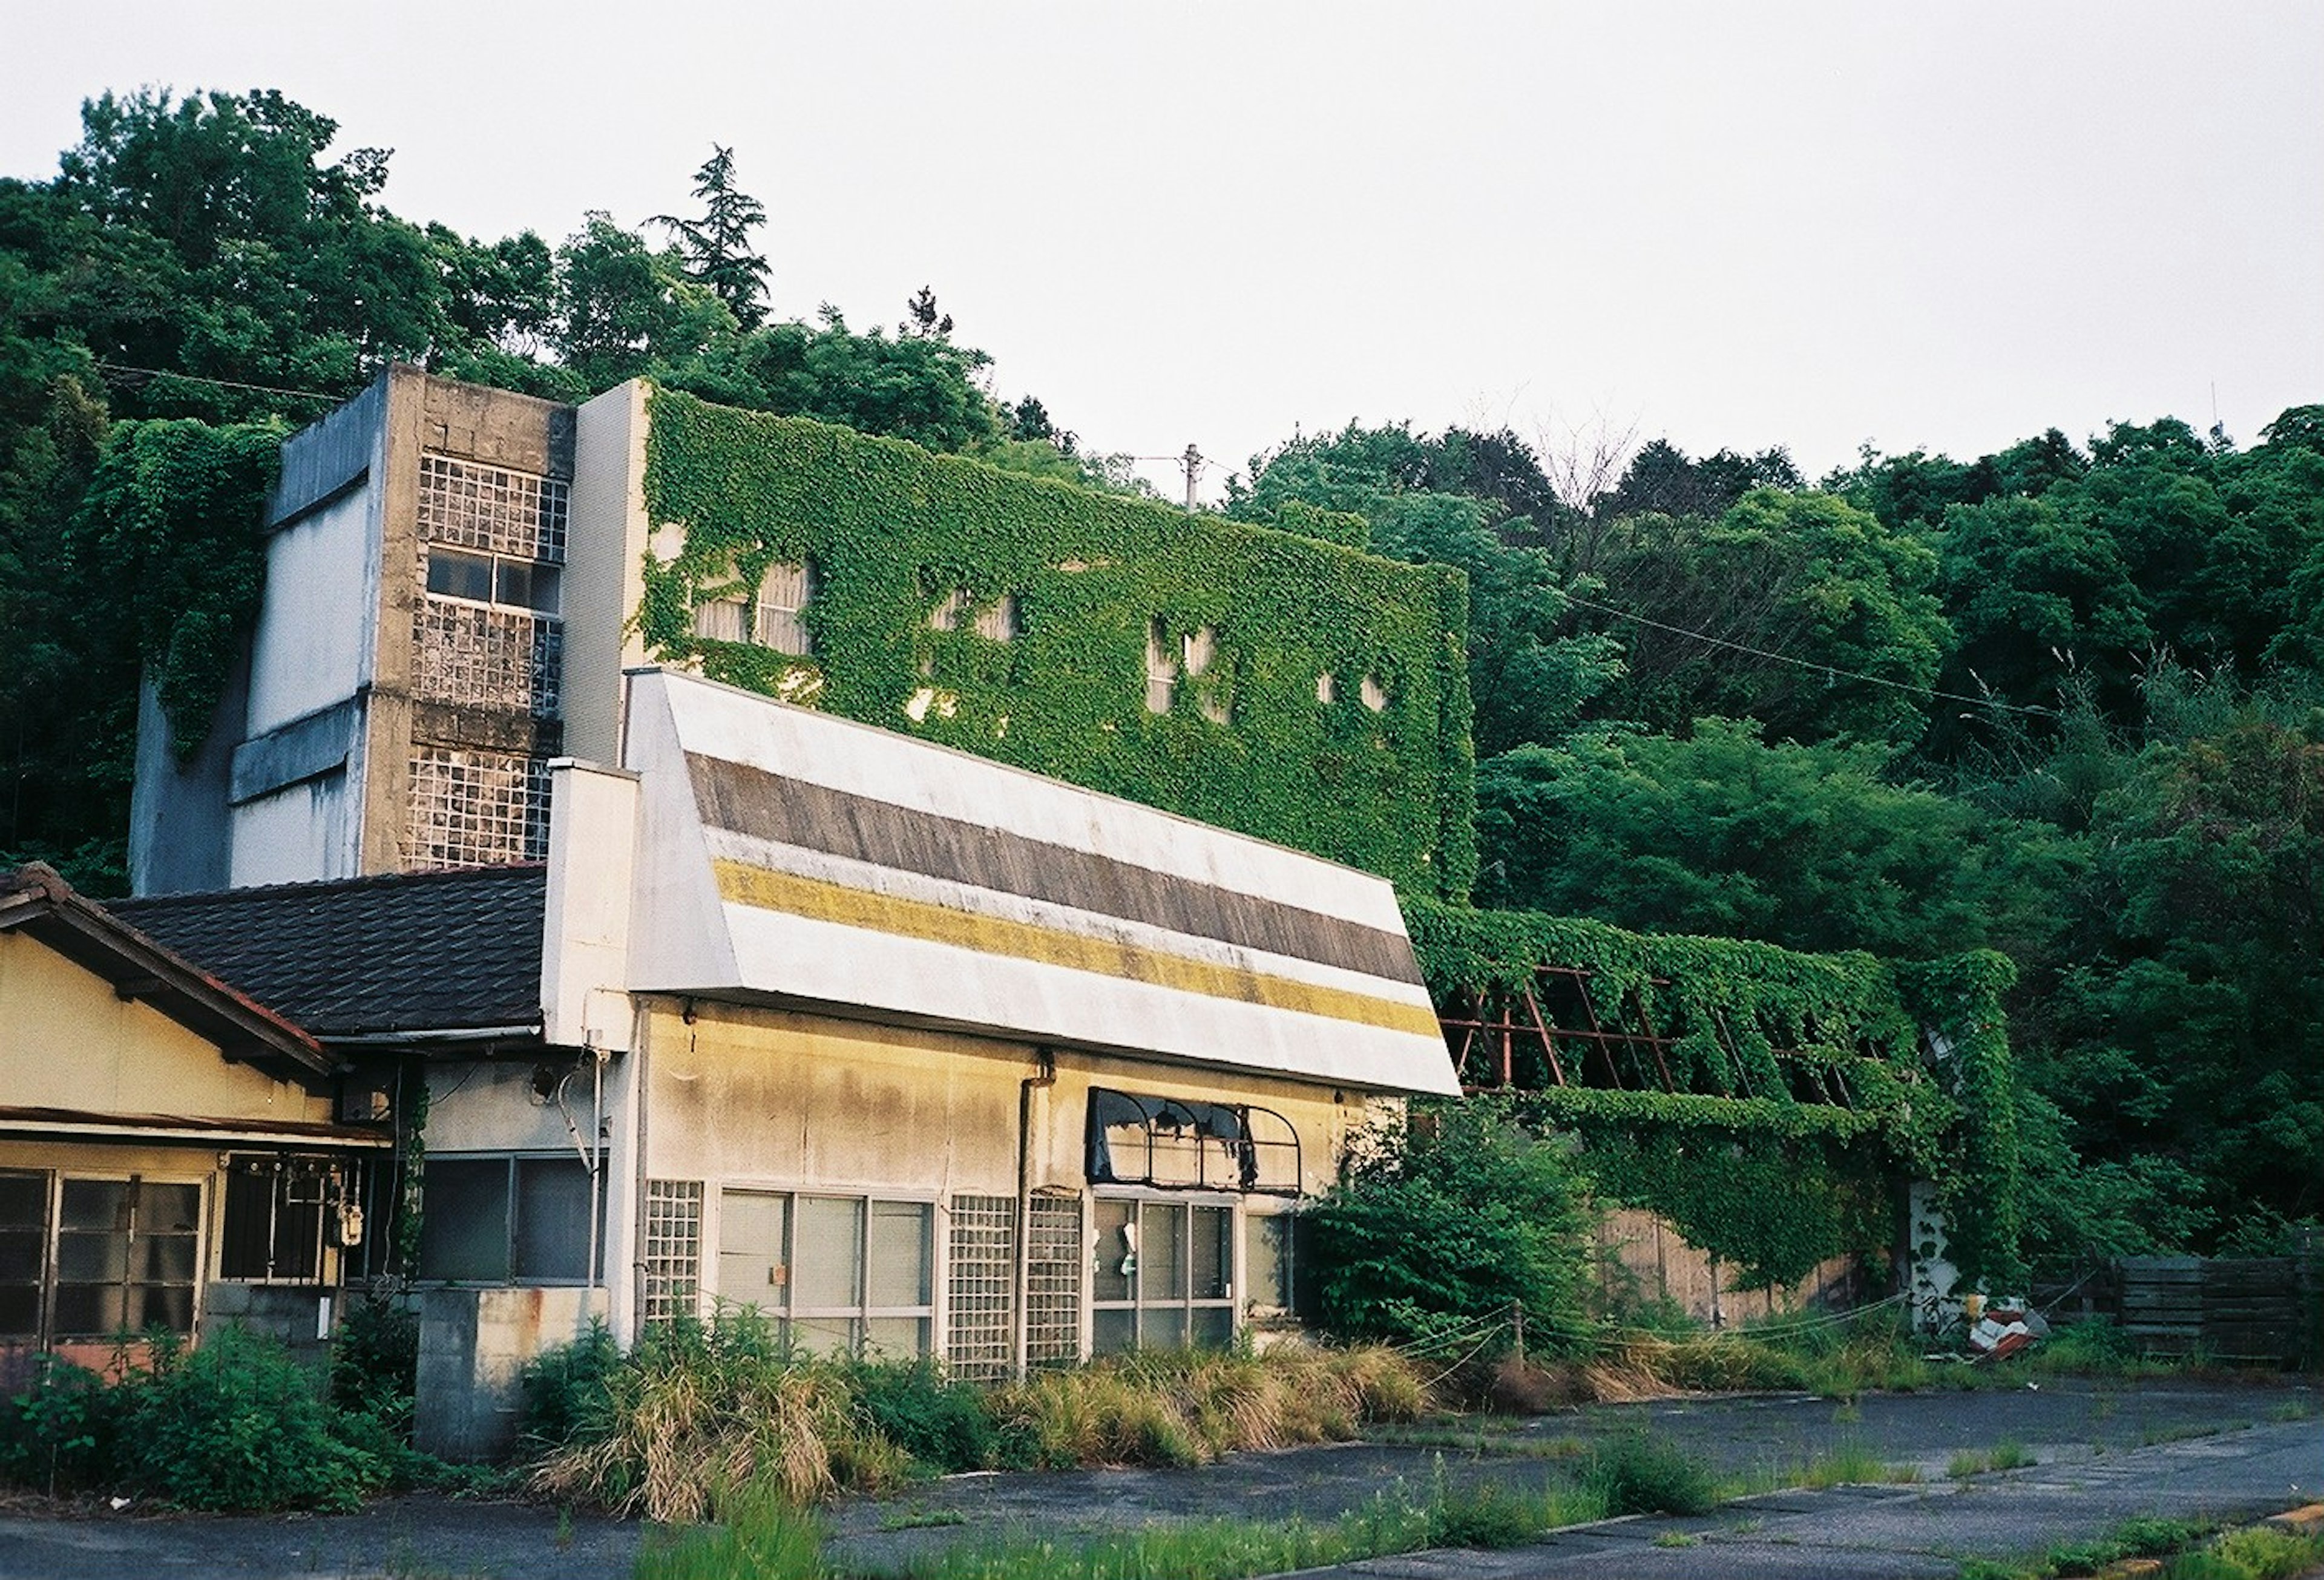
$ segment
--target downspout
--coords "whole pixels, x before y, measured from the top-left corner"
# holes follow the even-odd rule
[[[1017,1246],[1012,1267],[1014,1323],[1012,1375],[1022,1380],[1028,1373],[1030,1220],[1032,1199],[1031,1120],[1035,1089],[1053,1087],[1056,1080],[1056,1061],[1054,1050],[1041,1046],[1036,1050],[1037,1073],[1020,1081],[1018,1150],[1019,1194]]]

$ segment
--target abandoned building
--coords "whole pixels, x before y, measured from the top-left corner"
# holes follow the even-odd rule
[[[1432,893],[1460,888],[1471,861],[1464,584],[1454,571],[1387,560],[1344,545],[1088,492],[809,421],[724,410],[632,381],[576,409],[395,366],[360,397],[289,440],[264,520],[268,588],[246,657],[189,761],[152,696],[143,709],[129,860],[137,895],[541,859],[547,849],[549,761],[619,762],[622,670],[668,664],[1342,859]]]
[[[421,1440],[447,1453],[488,1453],[509,1441],[521,1362],[602,1317],[624,1339],[652,1318],[754,1305],[803,1348],[942,1358],[956,1375],[991,1379],[1142,1345],[1212,1344],[1288,1316],[1289,1208],[1330,1180],[1345,1134],[1383,1099],[1459,1089],[1389,885],[1367,874],[1010,767],[684,675],[648,669],[628,675],[622,767],[555,763],[545,864],[255,886],[123,903],[125,917],[306,1019],[339,1061],[358,1111],[401,1111],[425,1153],[417,1270],[422,1320]],[[380,1170],[371,1210],[385,1223],[400,1183]]]
[[[31,866],[0,882],[0,1369],[42,1350],[102,1365],[122,1335],[156,1329],[187,1337],[235,1321],[311,1345],[330,1332],[348,1247],[362,1242],[368,1164],[392,1144],[383,1129],[337,1122],[333,1061],[312,1035],[73,893],[51,870]]]
[[[1662,978],[1645,940],[1614,951],[1593,988],[1644,1033],[1560,1014],[1577,964],[1497,921],[1452,950],[1491,979],[1430,993],[1409,931],[1461,913],[1475,868],[1464,584],[1456,572],[1379,559],[1320,514],[1309,533],[1254,528],[1030,479],[803,420],[727,410],[632,382],[574,409],[398,369],[289,443],[265,518],[268,588],[245,657],[203,732],[143,700],[130,853],[134,897],[106,914],[33,881],[26,909],[113,937],[119,959],[43,966],[34,993],[183,1015],[169,1049],[123,1041],[115,1065],[223,1071],[159,1119],[123,1096],[68,1098],[29,1078],[0,1137],[0,1184],[56,1247],[97,1162],[48,1107],[97,1113],[180,1162],[107,1164],[131,1194],[170,1181],[171,1294],[140,1297],[184,1331],[244,1315],[319,1337],[344,1289],[392,1287],[420,1310],[420,1446],[466,1457],[508,1445],[523,1362],[600,1319],[624,1340],[655,1319],[752,1306],[802,1348],[939,1358],[956,1375],[993,1380],[1139,1346],[1207,1344],[1291,1324],[1292,1208],[1333,1180],[1350,1129],[1409,1096],[1526,1083],[1594,1114],[1732,1114],[1807,1103],[1833,1134],[1884,1126],[1932,1076],[1902,1001],[1860,1038],[1835,1000],[1806,1015],[1760,1015],[1748,973],[1722,972],[1695,1029],[1646,1024],[1637,995]],[[1674,1291],[1683,1248],[1652,1219],[1614,1253]],[[256,1069],[275,1070],[273,1127],[255,1123]],[[42,1334],[57,1337],[58,1274],[41,1272]],[[263,1185],[272,1217],[263,1276],[252,1272]],[[1821,968],[1790,956],[1766,982],[1816,979]],[[115,1190],[118,1233],[149,1221]]]

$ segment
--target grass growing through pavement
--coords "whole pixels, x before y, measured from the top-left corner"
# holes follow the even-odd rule
[[[2036,1464],[2036,1457],[2020,1444],[2006,1439],[1988,1450],[1972,1450],[1954,1455],[1948,1465],[1948,1475],[1953,1479],[1964,1480],[1984,1474],[2020,1468]]]
[[[2324,1537],[2262,1525],[2230,1530],[2203,1540],[2212,1526],[2176,1520],[2140,1519],[2127,1521],[2106,1536],[2089,1542],[2061,1544],[2030,1561],[2013,1564],[1975,1559],[1960,1566],[1960,1580],[2058,1580],[2091,1575],[2121,1560],[2136,1557],[2163,1557],[2162,1580],[2288,1580],[2324,1566]]]

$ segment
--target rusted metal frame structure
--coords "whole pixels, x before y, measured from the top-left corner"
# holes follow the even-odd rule
[[[1689,1089],[1674,1075],[1669,1055],[1679,1041],[1655,1027],[1644,995],[1627,995],[1628,1006],[1618,1006],[1610,1025],[1590,990],[1594,973],[1586,968],[1543,965],[1515,991],[1453,999],[1439,1015],[1463,1089],[1469,1092],[1597,1087],[1618,1090],[1653,1089],[1677,1096]],[[1797,1047],[1774,1047],[1769,1053],[1787,1070],[1803,1072],[1807,1099],[1851,1109],[1856,1106],[1842,1071],[1822,1052]],[[1713,1010],[1711,1031],[1725,1055],[1725,1069],[1714,1071],[1719,1097],[1757,1097],[1733,1028],[1722,1012]],[[1580,1009],[1587,1028],[1544,1006],[1553,983]],[[1632,1079],[1626,1082],[1618,1053],[1627,1055]],[[1650,987],[1669,987],[1668,978],[1652,978]],[[1624,1025],[1624,1007],[1637,1029]]]

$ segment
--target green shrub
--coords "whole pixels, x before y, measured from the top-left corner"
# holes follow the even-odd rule
[[[123,1393],[95,1373],[51,1355],[39,1355],[32,1378],[0,1408],[0,1482],[57,1493],[101,1485],[108,1479],[123,1409]]]
[[[329,1397],[341,1409],[372,1415],[407,1434],[416,1390],[420,1326],[416,1311],[396,1297],[369,1295],[354,1300],[347,1306],[331,1346]]]
[[[1584,1487],[1603,1501],[1607,1517],[1648,1513],[1695,1514],[1706,1511],[1719,1502],[1718,1485],[1707,1468],[1678,1447],[1646,1435],[1618,1437],[1599,1446],[1591,1456],[1582,1477]]]
[[[608,1405],[608,1380],[622,1360],[621,1352],[603,1321],[593,1321],[589,1330],[579,1339],[542,1351],[525,1364],[521,1379],[522,1406],[521,1439],[536,1452],[547,1452],[572,1441],[592,1424],[602,1420]]]
[[[1351,1338],[1400,1342],[1451,1337],[1455,1324],[1490,1322],[1522,1304],[1538,1348],[1555,1348],[1563,1336],[1587,1331],[1585,1295],[1593,1262],[1585,1187],[1563,1146],[1527,1133],[1489,1099],[1474,1098],[1426,1109],[1407,1125],[1391,1123],[1352,1136],[1342,1180],[1303,1213],[1313,1249],[1317,1320],[1326,1331]]]
[[[873,1428],[916,1460],[937,1471],[951,1472],[997,1467],[1006,1456],[1020,1460],[1025,1456],[1004,1455],[1005,1438],[993,1414],[985,1391],[972,1384],[947,1380],[932,1360],[907,1362],[860,1362],[848,1368],[846,1381]]]
[[[298,1508],[347,1511],[388,1484],[392,1467],[374,1451],[352,1441],[346,1424],[280,1344],[229,1327],[191,1351],[164,1341],[152,1344],[152,1369],[119,1385],[126,1397],[115,1466],[126,1485],[182,1508],[213,1511]]]

